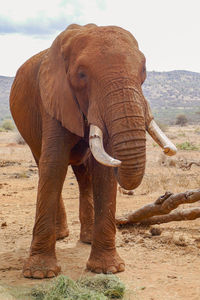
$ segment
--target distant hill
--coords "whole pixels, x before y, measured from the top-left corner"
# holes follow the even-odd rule
[[[147,78],[143,86],[143,91],[146,98],[150,101],[154,114],[155,118],[166,123],[174,123],[177,114],[185,113],[185,114],[190,122],[191,123],[200,121],[200,73],[185,71],[181,71],[159,72],[148,72]]]
[[[195,123],[200,122],[200,73],[185,71],[154,72],[148,72],[146,81],[143,85],[143,91],[145,96],[149,101],[151,105],[155,118],[166,124],[174,123],[177,115],[184,112],[191,123]],[[0,76],[0,124],[3,119],[10,117],[9,106],[9,95],[11,86],[14,78],[10,77]]]

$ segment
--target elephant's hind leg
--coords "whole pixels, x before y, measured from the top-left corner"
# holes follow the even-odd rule
[[[88,161],[87,163],[77,166],[72,166],[75,175],[78,182],[80,195],[79,196],[79,217],[81,225],[80,232],[80,240],[85,243],[91,243],[92,241],[93,230],[94,218],[93,195],[92,186],[91,175],[89,170]]]
[[[69,236],[69,231],[67,223],[67,218],[65,210],[65,208],[63,200],[62,195],[61,196],[58,205],[58,207],[56,217],[56,239],[58,240],[63,239],[68,236]]]

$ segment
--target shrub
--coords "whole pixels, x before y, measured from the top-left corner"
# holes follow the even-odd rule
[[[183,126],[187,124],[188,122],[188,121],[187,117],[183,114],[179,114],[176,118],[176,123],[174,124],[178,125]]]
[[[9,119],[5,119],[2,124],[2,126],[1,126],[3,130],[8,131],[12,131],[15,127],[13,121]]]
[[[194,151],[199,150],[199,147],[187,141],[179,144],[176,144],[177,149],[182,150],[184,150],[191,151],[189,150]]]

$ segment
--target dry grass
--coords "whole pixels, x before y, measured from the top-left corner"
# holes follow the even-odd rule
[[[179,300],[198,299],[200,293],[199,282],[199,271],[197,267],[200,263],[199,253],[200,245],[199,219],[192,221],[184,222],[172,222],[167,224],[155,225],[151,227],[140,227],[120,228],[117,232],[116,244],[119,253],[126,263],[126,271],[118,274],[129,290],[134,293],[128,299],[138,299],[142,300],[151,299]],[[0,192],[1,206],[0,225],[4,223],[0,231],[0,263],[1,267],[0,274],[0,284],[6,283],[18,287],[24,285],[30,288],[36,282],[22,278],[21,273],[24,258],[27,257],[31,239],[32,229],[34,222],[38,176],[34,161],[27,145],[18,145],[15,140],[16,132],[4,133],[0,135],[1,172]],[[175,161],[192,161],[200,161],[200,151],[180,150],[174,158],[175,162],[166,157],[165,163],[161,163],[161,155],[162,151],[158,146],[154,147],[152,139],[147,136],[147,162],[145,175],[142,184],[130,195],[118,193],[117,198],[117,214],[121,215],[141,207],[154,201],[167,190],[176,193],[199,188],[200,184],[200,167],[193,165],[190,170],[182,170]],[[70,167],[69,172],[64,184],[63,195],[67,213],[70,232],[69,237],[57,243],[57,254],[59,263],[62,267],[63,274],[68,276],[75,281],[80,277],[80,273],[87,277],[88,273],[85,269],[85,265],[90,252],[90,246],[78,242],[80,231],[78,201],[78,186]],[[176,145],[187,142],[199,146],[199,126],[188,126],[183,128],[177,127],[169,127],[166,133]],[[199,202],[183,206],[191,207],[199,206]],[[12,299],[3,297],[0,293],[0,299]]]

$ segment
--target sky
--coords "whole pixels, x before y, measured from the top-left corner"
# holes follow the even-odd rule
[[[140,49],[146,56],[148,71],[161,71],[184,70],[196,72],[200,72],[200,0],[6,0],[1,2],[0,11],[0,75],[9,76],[14,76],[20,65],[33,55],[44,49],[48,48],[58,34],[66,28],[69,24],[76,23],[82,25],[89,23],[94,23],[101,26],[108,25],[116,25],[130,31],[138,41]]]

